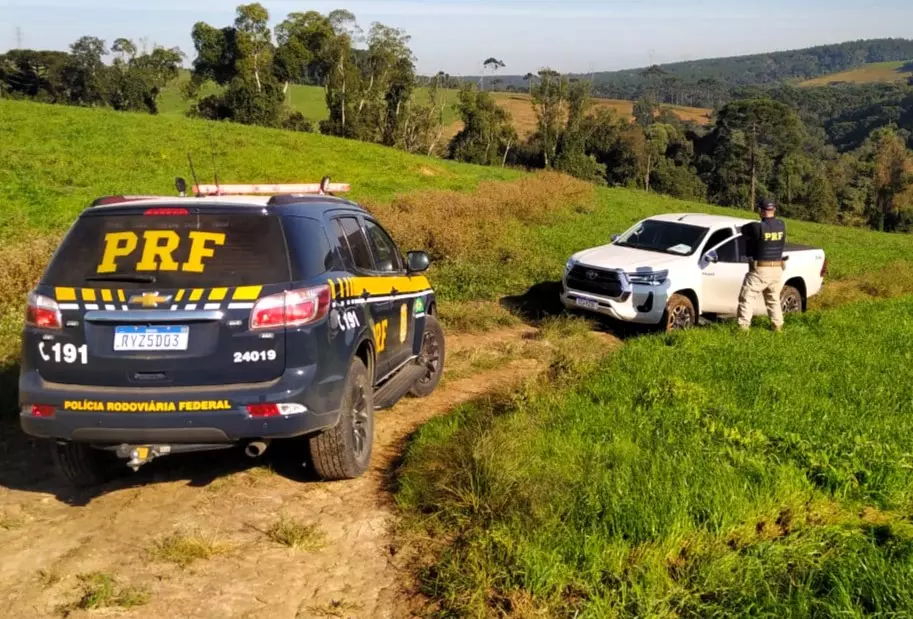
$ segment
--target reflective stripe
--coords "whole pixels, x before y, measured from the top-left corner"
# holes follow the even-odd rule
[[[228,309],[251,309],[254,307],[254,303],[228,303]]]
[[[113,311],[116,310],[116,306],[113,304],[105,304],[105,309],[109,311]]]
[[[224,300],[227,294],[228,289],[223,287],[224,288],[213,288],[210,293],[208,299],[211,301],[220,301]]]
[[[76,292],[74,288],[69,288],[59,287],[55,289],[55,296],[57,301],[76,301],[77,299]]]
[[[90,303],[92,304],[88,303],[84,306],[86,310],[98,310],[99,308],[98,304]]]
[[[182,301],[184,294],[184,289],[179,289],[175,297],[175,302],[179,302]]]
[[[189,296],[189,301],[193,302],[198,301],[202,298],[204,290],[202,289],[193,289]]]
[[[93,289],[87,289],[83,288],[85,289],[81,289],[81,294],[83,301],[92,302],[96,301],[96,291]]]
[[[58,307],[62,310],[79,310],[81,306],[77,303],[60,303]]]
[[[220,308],[222,304],[218,303],[206,303],[204,306],[204,310],[216,310]]]
[[[196,310],[197,306],[196,304],[188,304],[185,306],[185,310],[189,310],[191,311]]]
[[[117,292],[117,297],[119,302],[123,303],[126,301],[124,292],[122,289],[118,289]]]
[[[262,286],[243,286],[235,289],[231,299],[234,301],[254,301],[258,299],[262,290]]]
[[[102,291],[101,289],[101,296],[103,301],[107,303],[111,303],[113,300],[113,296],[111,290],[107,289],[103,289]]]

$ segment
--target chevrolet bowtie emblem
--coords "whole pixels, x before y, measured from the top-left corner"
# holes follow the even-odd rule
[[[129,298],[128,303],[133,304],[138,304],[145,308],[154,308],[161,304],[166,303],[171,300],[172,296],[161,296],[156,292],[145,292],[140,295],[135,295]]]

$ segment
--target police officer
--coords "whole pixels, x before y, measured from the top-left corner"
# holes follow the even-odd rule
[[[785,223],[776,217],[776,203],[770,198],[761,198],[758,205],[762,221],[746,224],[741,230],[747,242],[747,254],[750,260],[750,268],[743,282],[739,297],[738,314],[738,322],[741,329],[748,330],[751,323],[754,302],[757,294],[762,293],[766,303],[767,311],[775,331],[782,330],[783,320],[780,296],[783,285],[783,273],[784,267],[783,254],[786,241]]]

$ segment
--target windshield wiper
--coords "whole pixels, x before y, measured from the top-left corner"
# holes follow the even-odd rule
[[[108,275],[98,275],[86,277],[84,281],[93,282],[120,282],[137,283],[154,284],[156,281],[156,276],[149,274],[110,274]]]

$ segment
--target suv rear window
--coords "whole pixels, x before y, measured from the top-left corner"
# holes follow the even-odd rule
[[[120,276],[136,287],[176,288],[263,285],[290,281],[289,264],[281,225],[277,217],[248,214],[206,214],[179,216],[112,215],[81,217],[62,243],[47,270],[43,283],[56,286],[91,287],[105,281],[116,282]]]

